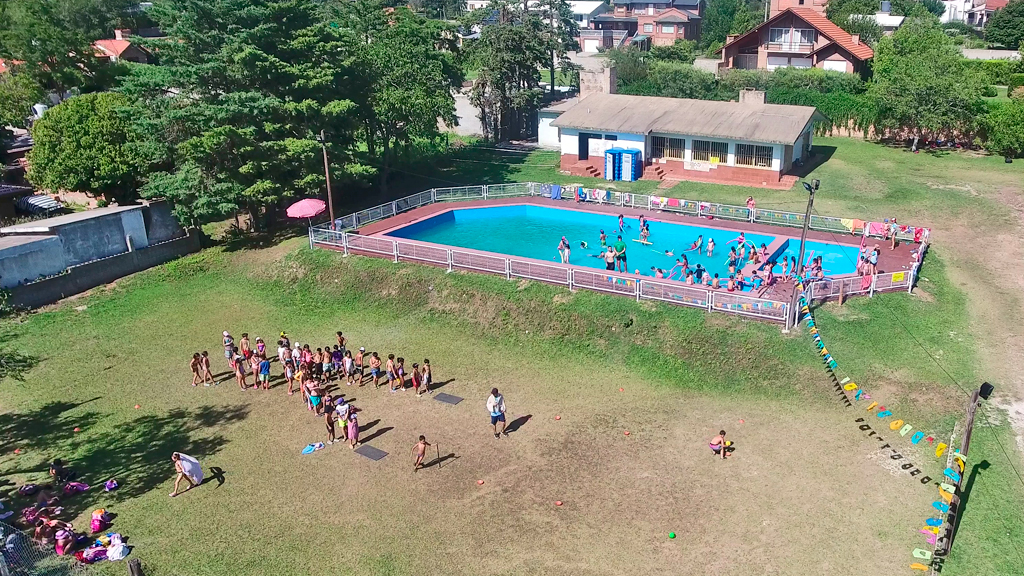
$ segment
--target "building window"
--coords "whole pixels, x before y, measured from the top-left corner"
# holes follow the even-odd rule
[[[804,0],[799,0],[798,3],[798,4],[802,6],[803,4],[804,6]]]
[[[584,15],[582,14],[574,14],[574,20],[577,22],[583,22],[584,18]]]
[[[787,28],[771,28],[769,32],[769,43],[789,43],[790,41],[792,29]]]
[[[661,26],[661,32],[664,34],[674,34],[675,32],[675,26],[666,24]]]
[[[725,164],[728,160],[728,143],[724,142],[697,140],[692,140],[692,160],[699,161]]]
[[[737,144],[735,163],[737,165],[771,168],[773,159],[773,147],[748,144]]]
[[[658,136],[652,137],[652,157],[657,158],[663,158],[684,159],[684,150],[685,144],[684,139],[678,138],[673,138]]]
[[[653,33],[654,24],[644,24],[643,27],[643,32],[648,33]]]

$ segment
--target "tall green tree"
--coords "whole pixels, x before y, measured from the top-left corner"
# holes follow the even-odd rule
[[[163,168],[150,176],[142,194],[171,198],[182,221],[220,217],[241,209],[249,213],[257,229],[270,225],[283,200],[322,194],[325,181],[318,133],[324,130],[333,166],[332,177],[339,179],[365,176],[371,169],[353,160],[358,124],[355,36],[350,31],[329,23],[318,0],[165,0],[154,5],[149,13],[168,37],[146,42],[161,55],[161,66],[136,67],[122,89],[139,103],[138,120],[142,131],[153,136],[145,149]]]
[[[1015,49],[1021,46],[1024,39],[1024,0],[1013,0],[1000,10],[996,12],[986,25],[984,32],[987,41],[1004,45],[1008,48]]]
[[[545,26],[538,16],[527,11],[521,6],[500,1],[491,4],[490,9],[497,12],[497,22],[482,28],[480,39],[473,45],[474,61],[480,65],[480,71],[471,91],[470,100],[478,110],[485,138],[497,141],[519,138],[531,132],[533,125],[533,116],[542,101],[542,91],[539,86],[539,69],[549,63],[548,45],[544,38]]]
[[[6,127],[28,128],[27,120],[31,113],[31,107],[44,99],[45,93],[35,80],[28,74],[22,71],[22,65],[10,65],[9,71],[0,74],[0,145],[11,136]]]
[[[37,187],[55,192],[64,190],[87,193],[124,203],[135,199],[142,179],[148,167],[148,160],[137,144],[142,140],[129,117],[131,100],[121,94],[107,92],[88,94],[71,98],[49,110],[32,128],[34,146],[28,157],[29,163],[28,179]]]
[[[389,179],[401,149],[418,139],[431,140],[440,136],[439,121],[451,127],[456,124],[454,92],[461,86],[463,75],[459,50],[455,42],[454,28],[445,23],[424,19],[404,7],[390,10],[380,0],[347,1],[339,7],[339,21],[359,31],[359,42],[355,48],[358,92],[353,97],[359,106],[363,135],[369,155],[378,169],[380,188],[386,192]]]
[[[119,68],[95,57],[92,41],[112,35],[114,27],[127,10],[130,3],[126,0],[1,0],[0,5],[0,58],[24,63],[24,71],[32,76],[43,89],[63,98],[73,89],[98,90],[108,88],[120,72]]]
[[[881,39],[875,52],[873,81],[868,91],[876,104],[878,112],[876,128],[896,135],[913,137],[916,143],[920,137],[971,137],[978,128],[978,119],[983,108],[980,76],[966,65],[958,49],[935,21],[914,18],[890,36]]]
[[[989,114],[986,120],[988,131],[988,137],[986,143],[986,147],[993,152],[1011,158],[1024,156],[1024,99],[1014,99],[1007,102],[1002,103]]]
[[[705,48],[717,43],[724,43],[729,34],[744,34],[763,22],[764,6],[763,2],[742,0],[709,0],[704,13],[701,24],[702,28],[701,32],[700,47]]]
[[[578,74],[578,67],[574,65],[568,57],[568,52],[580,50],[576,39],[579,35],[579,27],[574,18],[571,5],[565,0],[538,0],[530,8],[541,15],[545,25],[545,29],[543,38],[548,52],[548,68],[551,80],[550,87],[551,94],[555,92],[556,65],[561,64],[562,69],[570,74],[574,73]]]

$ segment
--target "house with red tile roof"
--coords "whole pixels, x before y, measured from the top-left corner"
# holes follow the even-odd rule
[[[813,68],[860,74],[867,73],[867,63],[873,56],[873,50],[856,35],[844,31],[818,11],[810,8],[787,8],[746,34],[728,37],[725,45],[720,51],[722,58],[719,64],[719,70],[732,69],[761,69],[772,70],[782,67]]]
[[[112,62],[122,61],[129,61],[139,63],[149,63],[150,59],[150,54],[143,48],[127,39],[131,30],[115,29],[115,39],[103,39],[95,41],[93,45],[96,50],[96,57],[108,59]]]

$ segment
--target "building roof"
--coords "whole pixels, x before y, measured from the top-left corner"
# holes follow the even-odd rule
[[[873,57],[873,50],[866,44],[862,42],[854,43],[852,36],[821,14],[811,9],[805,8],[790,8],[779,13],[757,27],[726,44],[719,52],[724,48],[758,34],[763,29],[788,14],[793,14],[806,22],[827,38],[837,44],[856,58],[863,60],[867,60]]]
[[[19,235],[17,236],[6,236],[0,237],[0,250],[2,250],[15,247],[42,241],[58,241],[60,240],[53,236],[35,235],[37,236],[27,235]]]
[[[558,113],[562,113],[570,109],[578,103],[579,99],[575,97],[560,101],[554,102],[547,106],[540,109],[540,112]]]
[[[671,8],[655,16],[654,22],[659,23],[663,22],[668,23],[687,23],[694,20],[700,20],[699,16],[686,10],[675,8]]]
[[[590,14],[605,5],[604,2],[597,0],[586,0],[582,1],[569,1],[573,13],[578,14]]]
[[[0,183],[0,198],[7,197],[15,197],[33,193],[33,188],[25,186],[19,186]]]
[[[123,52],[133,45],[129,40],[107,39],[102,39],[94,41],[93,45],[100,50],[99,56],[111,56],[120,57]]]
[[[595,22],[637,22],[638,18],[635,16],[616,16],[611,13],[602,13],[590,19]]]
[[[689,6],[695,7],[699,6],[700,0],[652,0],[627,0],[612,0],[612,5],[624,5],[639,4],[646,5],[652,3],[670,4],[670,5],[678,7]]]
[[[0,228],[0,233],[8,234],[49,233],[54,228],[96,218],[133,210],[139,210],[145,206],[139,203],[138,205],[116,206],[83,211],[11,226]]]
[[[876,22],[880,27],[887,28],[897,28],[901,26],[905,19],[905,16],[900,16],[889,13],[882,12],[878,12],[874,14],[860,15],[851,15],[850,18],[859,19]]]
[[[814,108],[805,106],[743,103],[597,93],[586,97],[553,121],[552,125],[560,128],[641,134],[657,132],[777,144],[794,144],[810,121],[824,119]]]
[[[993,11],[998,10],[1004,8],[1008,4],[1008,0],[985,0],[984,5],[987,10]]]

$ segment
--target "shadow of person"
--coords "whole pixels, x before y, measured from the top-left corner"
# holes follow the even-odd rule
[[[207,484],[212,480],[216,480],[218,488],[225,483],[225,476],[224,472],[221,468],[216,466],[209,467],[209,475],[202,480],[201,485]]]
[[[527,415],[519,416],[508,424],[504,431],[509,434],[513,433],[519,430],[533,415]]]
[[[366,438],[360,437],[358,441],[362,444],[367,443],[381,436],[387,432],[395,428],[389,426],[378,429],[371,434],[365,437]]]
[[[432,382],[427,388],[427,391],[434,391],[443,387],[455,381],[456,379],[452,378],[445,381]]]
[[[431,461],[423,465],[422,468],[424,469],[436,466],[440,467],[440,465],[449,460],[452,460],[460,458],[453,452],[438,458],[436,457]]]

